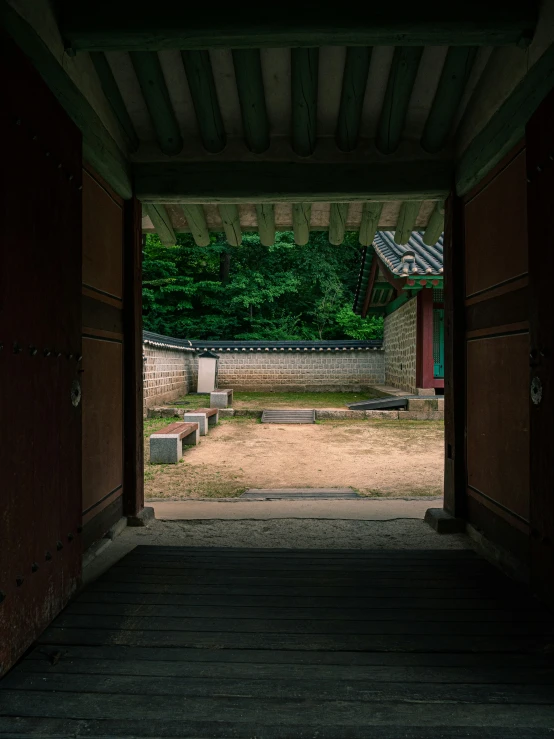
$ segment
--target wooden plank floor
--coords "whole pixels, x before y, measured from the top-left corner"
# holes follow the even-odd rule
[[[470,551],[426,551],[256,550],[139,546],[79,595],[44,634],[37,646],[0,682],[0,737],[81,737],[104,739],[112,737],[210,737],[384,739],[536,739],[554,736],[554,655],[552,618],[528,594]]]

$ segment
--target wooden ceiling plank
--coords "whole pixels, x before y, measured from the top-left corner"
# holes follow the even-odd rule
[[[226,134],[216,90],[209,52],[205,50],[198,51],[182,51],[181,54],[203,146],[210,153],[220,153],[226,146]]]
[[[143,204],[143,209],[150,218],[154,227],[155,231],[159,237],[162,245],[169,247],[176,245],[176,238],[169,215],[165,207],[160,204]]]
[[[224,229],[226,235],[227,241],[230,245],[237,246],[242,243],[242,232],[238,207],[236,204],[220,204],[218,206]]]
[[[169,155],[177,155],[183,147],[183,141],[157,53],[156,52],[130,52],[131,60],[156,133],[157,140],[162,153]]]
[[[338,203],[331,203],[329,225],[329,242],[333,245],[340,246],[343,242],[346,229],[346,223],[348,214],[349,204],[348,202],[342,202]]]
[[[443,148],[451,131],[477,52],[477,47],[451,47],[448,51],[435,96],[426,122],[421,141],[422,148],[429,153],[436,153]]]
[[[362,162],[346,163],[286,162],[172,162],[134,163],[133,172],[137,196],[145,202],[178,203],[226,203],[297,202],[295,203],[412,200],[442,200],[450,193],[453,174],[453,163],[441,160],[411,161],[398,161],[392,160],[369,164]]]
[[[359,241],[362,246],[371,246],[378,228],[383,206],[383,202],[370,202],[364,204],[363,208],[359,234]]]
[[[139,146],[139,139],[125,104],[109,63],[104,53],[100,52],[92,52],[90,56],[101,84],[104,93],[113,111],[118,123],[131,151],[136,152]]]
[[[421,202],[415,201],[404,201],[401,206],[394,237],[395,242],[399,245],[404,245],[408,243],[411,234],[415,227],[415,223],[418,215],[421,204]]]
[[[409,104],[423,51],[423,47],[396,47],[391,67],[377,131],[376,146],[379,151],[384,154],[392,154],[399,146],[404,127]]]
[[[258,226],[258,231],[261,243],[265,246],[273,246],[275,243],[275,233],[276,229],[275,224],[275,210],[273,204],[263,203],[265,204],[256,204],[256,210]]]
[[[434,246],[437,242],[444,230],[445,210],[444,202],[437,202],[433,211],[430,216],[428,224],[423,235],[423,242],[427,245]]]
[[[210,242],[209,232],[203,208],[201,204],[182,204],[181,207],[192,235],[197,246],[208,246]]]
[[[372,51],[372,47],[349,47],[347,51],[343,77],[341,97],[336,136],[337,145],[340,150],[346,152],[354,151],[358,143],[359,134]]]
[[[310,230],[311,207],[311,203],[293,203],[292,212],[294,239],[296,244],[301,246],[307,244],[309,240]]]
[[[312,5],[297,3],[293,12],[281,12],[268,23],[247,4],[198,4],[192,13],[181,3],[170,0],[160,0],[154,5],[148,0],[79,0],[79,2],[65,2],[61,16],[61,30],[68,47],[77,50],[139,50],[280,47],[315,47],[327,45],[359,46],[394,45],[494,45],[519,44],[528,39],[534,30],[537,14],[537,3],[514,0],[489,0],[480,4],[457,0],[447,3],[431,0],[425,3],[401,3],[361,4],[347,20],[347,14],[339,15],[334,4],[319,4],[315,16]]]
[[[233,49],[232,54],[236,81],[245,138],[248,148],[253,152],[258,154],[267,150],[270,144],[269,127],[264,88],[260,51],[259,49]]]
[[[313,154],[316,145],[317,127],[317,106],[318,86],[319,48],[292,48],[291,53],[291,95],[292,117],[292,142],[293,150],[300,156],[307,157]]]

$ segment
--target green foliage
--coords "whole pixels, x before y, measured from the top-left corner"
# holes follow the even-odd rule
[[[156,235],[147,235],[143,255],[143,311],[144,329],[180,338],[216,340],[300,340],[358,338],[379,338],[383,323],[376,319],[362,319],[351,312],[360,260],[360,248],[355,234],[349,232],[342,247],[330,246],[326,233],[313,233],[307,246],[296,246],[291,232],[276,233],[276,244],[271,247],[261,246],[258,234],[243,234],[243,244],[237,247],[228,246],[223,234],[212,235],[209,247],[197,247],[189,234],[178,235],[176,247],[163,247]]]

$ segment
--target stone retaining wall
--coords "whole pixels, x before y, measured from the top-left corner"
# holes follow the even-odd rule
[[[390,386],[403,389],[411,393],[416,393],[416,355],[417,333],[417,297],[414,297],[384,319],[384,339],[383,343],[386,348],[385,357],[385,383]]]

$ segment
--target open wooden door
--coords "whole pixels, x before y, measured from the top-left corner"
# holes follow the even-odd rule
[[[0,421],[2,430],[0,449],[0,674],[7,670],[64,606],[79,582],[81,567],[81,408],[80,403],[81,311],[81,135],[27,59],[11,41],[1,37],[0,68],[4,82],[0,124],[2,147],[2,227],[0,238]]]

